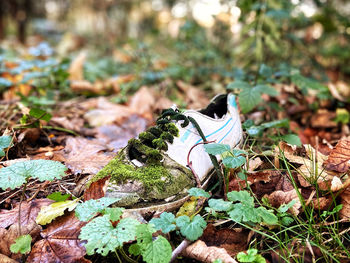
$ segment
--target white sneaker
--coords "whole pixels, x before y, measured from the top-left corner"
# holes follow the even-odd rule
[[[212,99],[208,107],[200,111],[190,110],[180,113],[176,110],[168,111],[169,115],[163,114],[163,118],[159,119],[156,127],[152,127],[140,134],[138,139],[131,139],[126,147],[122,149],[114,159],[95,175],[93,182],[110,175],[105,196],[122,198],[116,205],[134,208],[140,207],[135,210],[143,213],[158,210],[171,210],[176,208],[186,201],[188,188],[196,186],[195,178],[187,165],[189,160],[192,164],[192,169],[197,175],[201,183],[208,182],[211,176],[214,167],[209,155],[205,152],[202,138],[194,125],[188,121],[192,117],[197,123],[208,141],[230,145],[232,148],[238,147],[242,140],[242,128],[234,94],[221,94]],[[220,156],[217,157],[220,162]]]

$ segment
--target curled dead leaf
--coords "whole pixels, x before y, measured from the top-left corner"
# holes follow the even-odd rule
[[[220,248],[212,246],[207,246],[204,241],[198,240],[196,242],[189,246],[183,251],[183,255],[205,263],[211,263],[217,259],[221,259],[223,263],[237,263],[237,261],[232,258],[227,252],[224,248]]]
[[[296,190],[294,189],[291,190],[286,192],[282,191],[276,191],[271,194],[268,196],[267,197],[271,205],[278,208],[280,206],[283,204],[287,204],[293,200],[296,200],[295,204],[290,208],[290,212],[294,215],[296,216],[299,214],[299,210],[301,206],[301,202],[300,201]]]
[[[339,141],[336,146],[331,152],[328,158],[324,163],[326,169],[332,170],[343,173],[349,171],[350,167],[350,140],[346,140],[345,139]]]

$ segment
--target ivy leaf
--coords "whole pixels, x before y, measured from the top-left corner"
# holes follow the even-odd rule
[[[265,84],[259,84],[254,87],[255,92],[264,93],[274,97],[274,96],[278,96],[279,94],[279,92],[275,89],[269,85]]]
[[[168,233],[176,229],[175,221],[175,217],[172,213],[164,212],[159,216],[161,217],[157,218],[152,218],[150,221],[150,223],[154,225],[157,230],[161,230],[164,233]]]
[[[228,214],[231,219],[236,222],[245,222],[260,223],[261,221],[261,219],[254,208],[254,207],[245,204],[239,203],[235,204],[234,203],[234,207],[232,210],[228,211]]]
[[[205,144],[204,147],[206,152],[210,154],[215,155],[221,154],[223,153],[231,150],[231,148],[230,146],[226,144],[215,143],[211,143],[209,144]]]
[[[12,137],[10,136],[0,136],[0,157],[6,156],[5,155],[4,149],[8,148],[9,146],[10,148]]]
[[[61,192],[55,192],[47,196],[48,199],[58,202],[67,200],[71,195],[69,194],[64,194],[63,196]]]
[[[38,108],[32,108],[31,110],[30,108],[29,115],[37,119],[48,121],[52,118],[52,115],[43,110],[42,110]]]
[[[250,249],[246,252],[248,253],[240,252],[237,254],[237,259],[241,262],[255,262],[256,256],[258,251],[256,250],[258,249]]]
[[[238,201],[252,207],[254,207],[254,199],[250,194],[249,192],[245,191],[232,191],[227,194],[228,201],[229,200],[233,202],[234,202]]]
[[[104,214],[110,215],[109,216],[111,221],[113,222],[117,222],[121,217],[125,209],[124,208],[116,207],[114,208],[105,208],[104,210]]]
[[[230,168],[237,168],[241,166],[246,163],[246,158],[242,156],[234,157],[230,156],[223,158],[223,163],[225,167]]]
[[[227,89],[231,90],[238,89],[247,89],[251,88],[251,85],[247,82],[239,80],[235,80],[235,81],[230,83],[227,85]]]
[[[45,225],[49,223],[54,219],[62,215],[63,215],[65,210],[68,209],[68,211],[71,211],[77,206],[79,199],[75,199],[75,200],[62,201],[53,203],[48,206],[43,206],[38,214],[37,218],[36,219],[36,223],[41,225]]]
[[[192,187],[194,188],[189,189],[188,192],[190,196],[198,197],[202,197],[209,198],[210,196],[210,194],[204,190],[200,188]]]
[[[291,201],[287,204],[282,204],[278,209],[278,210],[280,213],[284,213],[288,211],[292,206],[293,208],[293,206],[296,202],[296,200],[293,200]]]
[[[276,225],[278,223],[278,219],[276,215],[273,214],[273,212],[268,210],[264,207],[261,206],[255,209],[258,213],[258,214],[262,219],[263,222],[269,225]]]
[[[192,241],[197,240],[203,233],[203,229],[207,226],[206,222],[201,216],[197,215],[191,220],[189,217],[184,215],[177,218],[176,219],[176,224],[180,229],[181,234],[189,240]]]
[[[81,228],[81,232],[79,236],[80,240],[85,240],[88,242],[84,245],[88,255],[92,255],[96,252],[104,256],[106,256],[109,252],[113,252],[117,248],[122,246],[124,242],[129,242],[135,240],[136,234],[136,226],[140,224],[137,220],[131,218],[127,218],[121,219],[115,229],[110,220],[109,215],[105,215],[93,219],[93,220],[83,227]]]
[[[59,162],[55,161],[47,160],[28,160],[30,161],[19,162],[7,167],[0,169],[0,186],[4,191],[8,188],[13,189],[21,185],[26,182],[27,178],[34,177],[32,178],[37,178],[41,181],[49,180],[51,181],[56,178],[61,179],[62,176],[64,176],[67,169],[64,165]]]
[[[288,134],[281,136],[281,139],[289,144],[299,146],[299,148],[302,144],[300,139],[298,135],[294,134]]]
[[[148,263],[165,263],[170,262],[172,254],[172,248],[167,239],[162,236],[158,236],[154,241],[149,243],[145,246],[141,252],[142,257],[143,255],[143,260]]]
[[[31,244],[32,238],[28,233],[27,235],[23,235],[19,237],[15,240],[15,243],[10,246],[10,251],[13,253],[19,253],[24,254],[30,252],[31,248]]]
[[[97,200],[92,199],[78,205],[75,211],[75,213],[77,217],[80,221],[88,221],[93,218],[96,214],[101,212],[110,205],[120,200],[119,198],[115,198],[103,197]]]
[[[259,91],[253,88],[246,88],[248,89],[244,89],[239,93],[238,98],[239,96],[239,103],[242,113],[247,113],[253,109],[262,101],[261,94]]]
[[[232,209],[233,209],[233,204],[230,202],[225,201],[221,199],[210,199],[208,202],[210,208],[211,208],[217,211],[228,211]]]

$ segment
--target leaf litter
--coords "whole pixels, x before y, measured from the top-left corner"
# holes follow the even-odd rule
[[[17,189],[1,191],[0,235],[4,241],[0,246],[0,260],[20,260],[20,255],[11,253],[10,246],[19,235],[31,234],[33,246],[26,262],[61,262],[64,256],[66,262],[90,262],[86,255],[85,242],[78,239],[82,229],[86,224],[69,211],[74,209],[75,201],[68,200],[50,217],[38,222],[48,224],[42,227],[36,223],[40,210],[51,209],[54,201],[44,198],[54,192],[62,192],[74,197],[82,197],[85,201],[104,197],[105,179],[93,183],[88,190],[84,191],[89,178],[105,166],[128,141],[154,123],[155,116],[163,109],[171,106],[173,102],[159,91],[159,86],[174,86],[178,88],[177,97],[187,104],[188,108],[200,108],[207,105],[209,101],[206,93],[199,87],[181,80],[172,80],[166,79],[157,86],[142,86],[122,104],[113,102],[113,97],[77,98],[64,102],[59,102],[59,110],[52,112],[53,116],[49,121],[39,120],[38,127],[13,130],[1,139],[0,152],[2,158],[6,152],[9,157],[0,163],[2,171],[20,161],[42,159],[60,161],[69,169],[61,181],[41,182],[30,179],[25,193],[30,200],[21,202],[21,219],[18,218],[21,191]],[[245,178],[239,176],[236,169],[229,170],[228,192],[250,189],[259,201],[268,203],[269,207],[278,208],[295,200],[288,212],[295,216],[301,216],[306,207],[313,207],[320,211],[328,212],[333,209],[332,196],[339,198],[342,205],[339,214],[341,220],[348,219],[350,214],[350,192],[349,188],[350,148],[349,132],[345,125],[335,121],[337,114],[335,109],[326,104],[313,113],[305,105],[315,102],[317,98],[313,95],[305,99],[294,85],[274,85],[280,94],[276,97],[263,93],[261,97],[264,102],[276,102],[288,110],[271,117],[271,108],[257,110],[250,114],[242,116],[242,121],[249,117],[256,126],[264,122],[288,117],[292,119],[289,124],[291,131],[298,135],[303,145],[298,147],[282,143],[276,143],[276,150],[272,154],[253,148],[259,152],[245,164]],[[202,237],[183,251],[182,255],[203,262],[211,262],[219,258],[224,262],[236,262],[234,258],[238,252],[247,250],[253,235],[259,235],[237,224],[233,226],[211,217],[217,228],[210,224],[206,227],[202,221],[185,218],[179,220],[179,225],[184,224],[183,236],[191,238],[191,234],[203,231]],[[84,79],[83,68],[87,54],[81,53],[71,64],[70,89],[77,94],[120,95],[124,85],[132,83],[137,78],[134,74],[123,75],[93,82]],[[28,111],[20,102],[8,102],[11,111],[17,110],[18,114],[10,114],[8,109],[1,114],[8,117],[6,125],[11,128],[17,124],[22,114]],[[306,253],[305,258],[323,256],[316,246],[300,245],[297,240],[288,249],[297,253]],[[188,216],[198,219],[206,201],[202,201]],[[330,85],[330,91],[339,100],[343,101],[344,89],[339,90]],[[286,251],[276,249],[276,253],[266,254],[274,263],[281,260],[280,254]],[[4,98],[8,100],[18,99],[15,94],[17,87],[7,92]],[[296,93],[300,104],[293,104],[287,99]],[[148,214],[142,220],[146,222],[157,218],[158,214]],[[91,220],[100,220],[101,209],[92,214]],[[262,147],[266,147],[268,139],[257,138]],[[31,86],[26,86],[22,88],[22,94],[29,94]],[[159,62],[159,68],[166,68],[168,64]],[[43,130],[44,126],[59,128]],[[286,170],[286,163],[290,164],[291,171]],[[115,232],[115,227],[111,222],[110,229]],[[293,138],[285,134],[279,138]],[[190,234],[195,224],[198,229]],[[9,142],[10,137],[14,145],[10,147]],[[269,138],[277,136],[275,132]],[[17,227],[21,223],[21,232]],[[314,254],[310,256],[310,247]],[[128,237],[125,242],[133,239]]]

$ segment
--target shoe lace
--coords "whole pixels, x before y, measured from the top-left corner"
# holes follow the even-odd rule
[[[196,129],[198,133],[202,139],[204,143],[207,143],[207,140],[204,134],[199,125],[195,119],[189,116],[183,115],[178,109],[168,108],[170,109],[163,110],[160,116],[156,122],[156,126],[152,127],[148,129],[144,132],[139,135],[139,138],[143,144],[144,143],[153,148],[160,150],[167,150],[168,148],[167,141],[173,144],[174,136],[178,136],[178,130],[173,121],[183,121],[180,126],[183,128],[187,127],[191,123]],[[222,185],[222,175],[218,161],[214,155],[208,154],[219,178],[220,185]]]

